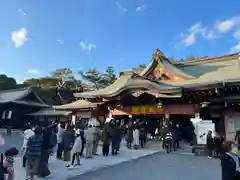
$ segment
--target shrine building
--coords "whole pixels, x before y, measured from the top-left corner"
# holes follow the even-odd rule
[[[127,117],[152,119],[151,122],[156,123],[155,119],[161,120],[164,117],[176,122],[181,123],[189,122],[190,119],[200,115],[203,120],[212,120],[215,124],[216,131],[226,136],[226,139],[231,139],[234,137],[236,130],[240,129],[240,75],[240,61],[238,53],[214,57],[211,58],[207,57],[201,59],[186,61],[171,62],[158,48],[153,55],[150,64],[145,68],[136,69],[129,71],[124,71],[113,84],[105,88],[89,92],[75,93],[76,98],[82,100],[86,100],[93,103],[98,103],[105,104],[104,108],[98,112],[104,112],[106,116],[111,116],[125,118]]]

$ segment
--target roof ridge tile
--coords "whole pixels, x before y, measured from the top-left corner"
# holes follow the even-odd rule
[[[210,62],[209,63],[213,61],[213,62],[218,61],[225,61],[229,59],[221,59],[224,58],[228,58],[233,57],[237,56],[236,57],[240,55],[239,51],[238,53],[233,53],[220,56],[216,56],[203,58],[192,60],[180,61],[180,62],[178,61],[172,64],[178,65],[176,66],[181,65],[192,65],[192,64],[194,65],[196,63],[206,63]]]

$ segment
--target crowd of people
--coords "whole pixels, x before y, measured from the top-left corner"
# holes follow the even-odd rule
[[[148,138],[154,138],[152,136],[148,137],[148,133],[145,122],[135,121],[130,121],[126,124],[124,124],[118,120],[111,119],[102,126],[95,124],[88,123],[84,124],[80,121],[75,124],[63,123],[53,123],[32,127],[29,123],[26,127],[23,133],[24,140],[20,153],[22,156],[22,165],[25,169],[26,173],[26,180],[33,180],[36,176],[46,178],[51,175],[51,172],[48,165],[49,157],[54,153],[56,153],[56,159],[68,162],[67,168],[71,169],[81,167],[81,157],[92,158],[98,154],[99,144],[102,144],[101,149],[101,154],[106,157],[110,154],[114,156],[119,153],[122,139],[125,138],[127,148],[131,148],[135,149],[144,148]],[[239,179],[240,165],[239,158],[240,157],[233,153],[233,147],[237,147],[239,152],[240,146],[240,131],[237,132],[235,139],[237,146],[233,146],[233,143],[225,141],[223,137],[216,133],[213,137],[213,132],[209,131],[207,135],[207,147],[210,159],[214,153],[221,159],[222,171],[222,180],[234,180]],[[170,152],[179,148],[182,135],[178,124],[174,124],[170,121],[167,123],[163,123],[159,134],[163,140],[162,147],[168,146]],[[14,159],[19,153],[16,148],[10,148],[5,153],[5,157],[3,164],[4,174],[8,174],[7,180],[14,180]],[[227,178],[231,174],[232,178]]]
[[[3,164],[6,168],[5,174],[8,174],[8,180],[14,180],[14,172],[13,167],[14,157],[20,153],[22,157],[22,165],[26,172],[26,180],[32,180],[36,177],[46,178],[51,175],[51,171],[48,166],[49,158],[52,154],[56,153],[56,159],[68,162],[67,168],[71,169],[80,167],[82,157],[88,158],[92,158],[97,155],[100,155],[98,150],[101,143],[102,155],[107,156],[110,154],[114,156],[119,154],[122,140],[125,137],[127,148],[132,148],[136,149],[145,147],[147,137],[143,124],[135,121],[133,123],[123,124],[118,120],[112,119],[101,126],[89,123],[84,124],[80,121],[75,124],[71,123],[58,123],[44,124],[41,126],[37,126],[33,127],[29,124],[27,124],[23,133],[24,138],[22,148],[20,152],[15,148],[9,149],[5,154],[5,159]]]

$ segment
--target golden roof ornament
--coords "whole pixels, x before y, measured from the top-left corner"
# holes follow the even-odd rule
[[[155,53],[153,55],[153,60],[155,60],[155,61],[160,59],[161,57],[164,58],[165,58],[165,57],[164,53],[157,48],[156,47]]]
[[[160,50],[157,48],[155,54],[161,57],[165,57],[164,53]]]

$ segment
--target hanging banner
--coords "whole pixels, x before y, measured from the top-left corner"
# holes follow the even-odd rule
[[[164,114],[164,108],[155,106],[134,106],[130,107],[118,108],[116,109],[110,110],[112,115],[139,115],[144,114],[142,115],[147,114]]]
[[[110,114],[115,115],[130,115],[128,114],[137,115],[144,115],[148,114],[151,115],[160,114],[164,115],[166,112],[170,115],[173,114],[182,115],[180,114],[189,115],[194,115],[195,111],[194,110],[194,105],[190,104],[181,104],[179,105],[166,105],[162,107],[162,106],[153,105],[149,106],[132,106],[120,108],[112,109],[110,109]]]

